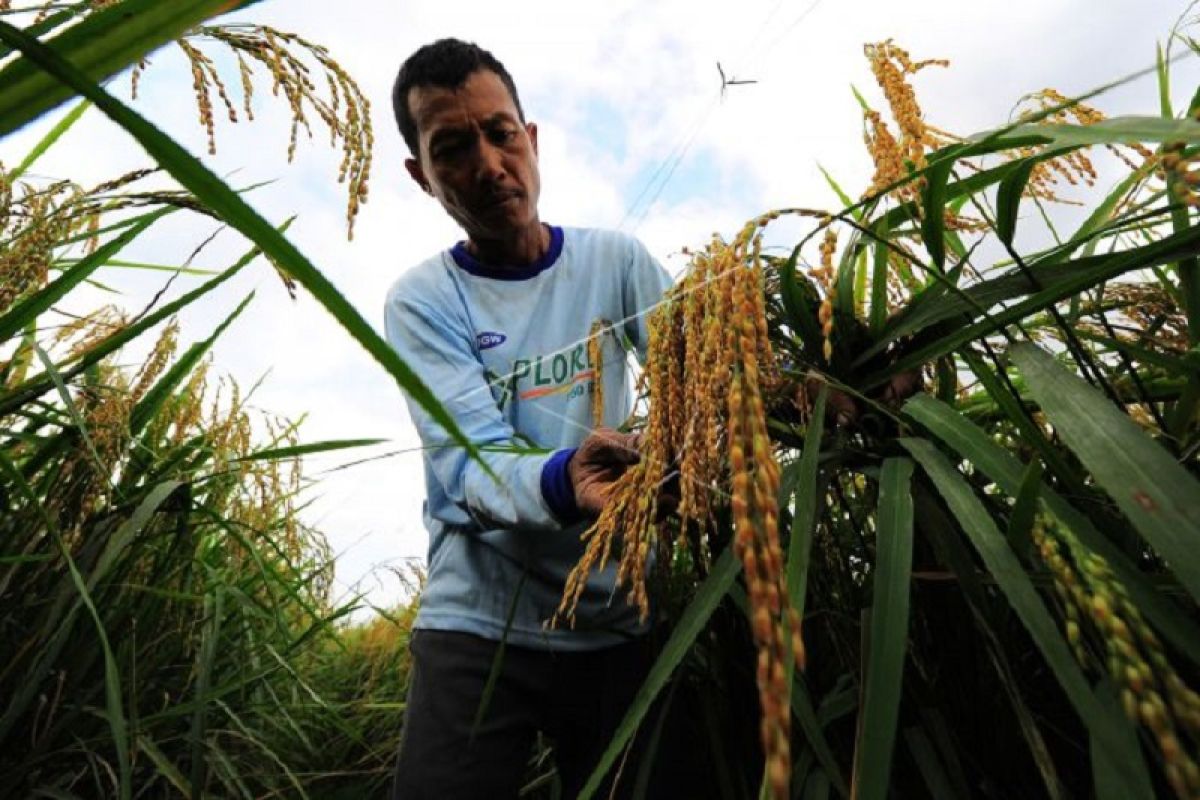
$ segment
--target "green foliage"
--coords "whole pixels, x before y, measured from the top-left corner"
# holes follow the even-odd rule
[[[208,351],[253,298],[245,298],[212,333],[181,349],[174,316],[268,254],[309,286],[369,348],[381,349],[343,299],[282,235],[288,224],[273,228],[176,144],[106,93],[98,83],[231,3],[164,4],[125,0],[96,11],[77,3],[24,32],[0,21],[0,39],[22,54],[1,71],[3,131],[9,132],[55,104],[81,93],[128,128],[189,191],[124,191],[145,176],[136,172],[87,191],[68,182],[19,182],[29,165],[62,138],[90,105],[82,102],[39,142],[14,171],[0,174],[0,627],[5,658],[0,668],[0,797],[292,796],[362,797],[380,794],[391,772],[407,680],[407,638],[417,602],[358,624],[349,621],[358,599],[336,603],[331,595],[332,559],[322,535],[301,523],[301,456],[374,444],[375,438],[301,443],[293,423],[249,410],[236,382],[213,376]],[[73,320],[58,312],[76,288],[123,263],[115,259],[168,215],[180,211],[217,217],[245,231],[255,246],[230,267],[166,303],[157,298],[134,320],[106,307]],[[386,360],[402,386],[421,393],[420,381],[388,351]],[[142,365],[122,366],[130,345],[140,345]],[[58,34],[44,45],[33,36]]]
[[[871,145],[879,174],[893,176],[839,212],[799,211],[819,221],[786,259],[767,259],[767,324],[785,380],[768,412],[776,454],[783,466],[782,519],[791,521],[786,578],[803,616],[808,665],[793,687],[792,796],[1137,797],[1200,795],[1200,632],[1196,588],[1200,446],[1200,384],[1194,361],[1200,339],[1194,278],[1200,242],[1195,216],[1196,120],[1148,117],[1105,120],[1095,109],[1047,90],[1018,122],[966,141],[917,132],[901,106],[892,109],[920,159]],[[1117,173],[1110,191],[1071,195],[1085,206],[1078,229],[1065,237],[1055,227],[1062,176],[1092,187],[1101,150],[1112,150],[1100,175]],[[859,404],[858,419],[838,421],[792,402],[798,388],[822,384]],[[835,288],[805,256],[831,228],[845,234]],[[931,390],[899,406],[893,393],[897,380],[915,369]],[[685,670],[714,671],[713,663],[681,660]],[[723,527],[710,537],[716,553],[731,534]],[[726,603],[740,609],[743,589],[737,583]],[[832,334],[820,330],[821,314],[833,317]],[[823,336],[831,334],[829,361],[822,354]]]

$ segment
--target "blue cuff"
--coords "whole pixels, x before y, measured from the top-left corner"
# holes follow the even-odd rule
[[[553,514],[563,523],[572,523],[580,519],[581,515],[575,500],[574,490],[568,472],[568,464],[578,448],[569,448],[556,451],[544,464],[540,479],[540,486],[543,497]]]

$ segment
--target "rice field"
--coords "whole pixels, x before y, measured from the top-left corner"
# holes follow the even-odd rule
[[[702,715],[719,797],[1200,797],[1200,561],[1193,538],[1200,534],[1200,227],[1200,92],[1187,108],[1170,105],[1173,50],[1196,47],[1185,31],[1158,54],[1157,92],[1140,116],[1105,117],[1102,94],[1078,99],[1047,88],[1025,97],[1012,121],[970,138],[936,127],[937,109],[921,107],[919,82],[954,65],[885,40],[863,49],[876,84],[858,93],[870,185],[832,188],[840,205],[777,208],[692,248],[688,271],[654,313],[639,414],[628,422],[645,446],[592,529],[553,624],[569,625],[576,591],[591,570],[616,562],[624,600],[643,612],[662,605],[674,624],[663,653],[583,794],[593,791],[662,692],[690,699]],[[320,44],[268,27],[204,25],[228,3],[126,1],[49,9],[21,29],[0,18],[0,136],[60,103],[86,101],[133,135],[178,187],[155,189],[153,174],[133,172],[92,187],[30,180],[24,173],[79,115],[71,115],[0,179],[0,797],[380,797],[403,721],[407,634],[420,596],[416,572],[411,602],[361,623],[331,591],[332,557],[322,533],[303,524],[303,456],[364,445],[368,440],[301,441],[295,422],[255,410],[209,352],[244,304],[201,340],[183,342],[175,317],[245,269],[271,269],[322,304],[366,351],[473,453],[435,397],[279,227],[103,85],[103,77],[133,66],[137,80],[153,79],[145,54],[176,40],[190,62],[199,121],[210,137],[215,115],[250,117],[255,63],[292,113],[292,133],[321,124],[340,153],[349,229],[367,195],[373,140],[369,110],[354,80]],[[247,239],[244,256],[171,302],[64,319],[55,306],[171,213],[219,218]],[[526,797],[556,797],[551,749],[531,753]],[[787,253],[763,247],[764,232],[785,218],[804,231]],[[1056,203],[1078,203],[1085,212],[1070,230],[1054,223]],[[222,76],[206,48],[229,48],[241,69]],[[678,493],[674,512],[657,508],[662,485]],[[595,320],[595,343],[611,323]]]

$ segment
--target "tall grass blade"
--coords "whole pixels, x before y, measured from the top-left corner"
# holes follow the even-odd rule
[[[69,364],[71,368],[63,370],[64,378],[69,380],[116,351],[151,328],[218,287],[236,275],[260,253],[256,247],[243,256],[239,261],[218,276],[144,317],[134,324],[124,327],[77,356],[64,362],[64,366]],[[38,376],[17,386],[0,396],[0,415],[10,413],[52,388],[54,384],[49,376]]]
[[[1194,546],[1200,530],[1200,483],[1128,418],[1083,381],[1063,368],[1047,353],[1031,343],[1012,347],[1011,357],[1025,378],[1031,393],[1059,435],[1149,543],[1167,560],[1169,566],[1194,599],[1200,602],[1200,558]]]
[[[73,126],[90,106],[89,102],[85,100],[78,103],[39,140],[20,163],[5,177],[10,184],[18,179],[55,143],[61,138],[63,134]]]
[[[951,785],[949,777],[938,759],[934,747],[920,727],[914,726],[904,730],[906,744],[924,780],[930,796],[934,800],[963,800],[964,795],[956,794]]]
[[[715,562],[711,570],[680,617],[662,651],[652,667],[595,768],[579,795],[579,800],[587,800],[593,796],[604,777],[636,730],[651,705],[733,584],[742,566],[728,547]]]
[[[851,792],[838,764],[833,751],[825,734],[812,702],[811,695],[803,679],[798,676],[792,686],[792,711],[800,725],[803,734],[827,777],[827,783],[831,781],[834,787],[843,798],[851,798]]]
[[[930,491],[918,483],[914,495],[916,515],[921,521],[922,535],[932,543],[939,557],[955,574],[997,676],[1011,704],[1012,711],[1035,764],[1049,800],[1063,800],[1062,784],[1042,734],[1026,699],[1005,643],[1002,621],[993,620],[995,603],[957,527],[936,502]],[[960,795],[968,795],[962,765],[955,755],[944,721],[926,712],[925,725],[937,725],[935,732],[942,747],[942,755],[949,765]]]
[[[288,447],[264,449],[233,460],[237,461],[278,460],[319,453],[377,445],[389,440],[382,438],[362,438],[358,439],[329,440],[309,443]]]
[[[1114,774],[1117,767],[1106,755],[1093,734],[1089,739],[1094,787],[1097,800],[1126,800],[1130,795],[1124,794],[1126,784],[1132,782],[1135,788],[1135,797],[1148,799],[1156,796],[1153,785],[1145,768],[1128,777]],[[1136,731],[1124,715],[1117,692],[1109,679],[1105,679],[1097,686],[1097,695],[1103,709],[1114,722],[1123,738],[1123,744],[1128,753],[1139,753],[1141,748]]]
[[[814,404],[801,456],[795,495],[795,508],[792,520],[786,565],[786,585],[791,605],[802,619],[804,614],[808,571],[813,532],[817,516],[819,459],[828,391],[828,384],[823,384]],[[794,665],[790,660],[788,665],[789,671]]]
[[[159,772],[180,794],[186,800],[191,800],[194,796],[187,780],[177,768],[148,736],[141,735],[136,738],[138,750],[147,756]]]
[[[780,269],[780,288],[781,300],[787,313],[791,327],[800,338],[806,351],[814,356],[822,351],[823,335],[818,318],[818,309],[820,301],[815,289],[805,276],[797,273],[797,265],[801,247],[797,245]]]
[[[886,368],[866,376],[861,383],[867,388],[878,386],[893,376],[954,351],[966,343],[1001,330],[1007,325],[1024,320],[1051,305],[1099,284],[1130,272],[1167,264],[1200,252],[1200,225],[1132,250],[1081,259],[1046,271],[1046,280],[1042,280],[1035,267],[1030,268],[1043,287],[1022,300],[969,325],[964,325],[936,341],[906,353]],[[1022,295],[1035,288],[1025,276],[1009,275],[979,284],[963,292],[967,297],[977,293],[972,290],[995,290],[1000,288],[995,281],[1019,279],[1024,285],[1024,290],[1009,283],[1004,294],[1009,296],[994,298],[994,303]],[[938,302],[948,314],[939,309],[933,313],[942,319],[950,318],[968,309],[951,310],[962,296],[948,296]],[[894,330],[883,337],[890,340],[896,336]],[[881,348],[878,344],[866,352],[878,352]],[[977,303],[985,308],[991,303]]]
[[[922,200],[923,216],[921,220],[922,239],[930,256],[931,263],[940,273],[945,271],[946,244],[944,215],[947,197],[947,182],[954,164],[954,157],[951,155],[928,168]]]
[[[1023,561],[1028,562],[1033,548],[1032,533],[1038,509],[1044,471],[1040,462],[1035,460],[1030,463],[1025,472],[1009,519],[1006,535],[1011,547]]]
[[[873,580],[869,654],[866,667],[858,743],[855,753],[855,775],[852,796],[857,800],[883,800],[888,796],[894,743],[902,693],[903,670],[909,638],[909,606],[913,537],[913,502],[910,487],[913,464],[908,458],[889,458],[884,461],[880,478],[876,542],[876,562]]]
[[[873,337],[878,337],[883,330],[887,321],[888,309],[887,299],[888,257],[889,252],[888,241],[889,230],[886,215],[877,224],[876,234],[878,239],[873,246],[873,265],[871,281],[871,294],[869,312],[869,327]]]
[[[49,636],[42,650],[16,694],[11,697],[0,720],[0,741],[6,740],[15,724],[25,712],[42,685],[71,634],[76,616],[83,605],[83,598],[90,594],[166,500],[181,485],[174,481],[167,481],[150,490],[140,504],[112,535],[83,586],[84,592],[78,592],[70,609],[64,612],[65,601],[69,600],[68,587],[54,601],[45,616],[46,623],[42,632]],[[7,471],[14,475],[10,461],[3,459]]]
[[[93,82],[100,82],[134,63],[154,49],[178,37],[190,28],[234,5],[228,0],[122,0],[87,16],[83,21],[69,27],[45,46],[59,57],[72,63]],[[0,136],[11,132],[72,96],[70,89],[40,69],[36,59],[27,58],[14,60],[0,72]],[[16,41],[5,38],[3,42],[11,48],[24,51]]]
[[[827,184],[839,199],[843,206],[849,207],[854,205],[853,201],[846,193],[832,176],[823,166],[818,163],[817,167],[824,178]],[[856,213],[856,218],[861,218],[861,211]]]
[[[1189,118],[1179,119],[1145,116],[1122,116],[1108,118],[1089,125],[1080,125],[1060,123],[1048,124],[1021,124],[1011,130],[1011,135],[1036,137],[1044,143],[1060,147],[1087,146],[1108,144],[1135,143],[1200,142],[1200,122]]]
[[[1157,589],[1139,569],[1106,537],[1060,495],[1043,484],[1040,495],[1044,507],[1061,522],[1067,525],[1083,544],[1106,559],[1139,608],[1162,633],[1194,663],[1200,664],[1200,629]],[[924,395],[917,395],[905,404],[903,411],[931,432],[1012,497],[1018,496],[1025,468],[1017,458],[1002,448],[984,431],[944,404]]]
[[[1022,160],[1020,166],[1001,181],[997,191],[996,208],[996,234],[1006,244],[1011,246],[1014,238],[1020,201],[1031,174],[1039,159],[1030,157]]]
[[[886,328],[883,338],[857,358],[856,365],[863,363],[897,338],[918,333],[932,325],[968,314],[973,317],[997,304],[1026,298],[961,332],[945,338],[945,347],[926,347],[933,354],[927,361],[955,349],[961,344],[1042,311],[1046,306],[1129,272],[1164,265],[1200,252],[1200,229],[1193,227],[1142,246],[1119,252],[1062,261],[1058,251],[1028,266],[1028,276],[1017,268],[948,296],[937,297],[937,302],[914,301],[904,313],[896,315]]]
[[[219,646],[224,600],[223,588],[219,582],[211,592],[205,594],[203,606],[204,624],[201,644],[197,654],[196,668],[195,703],[189,734],[190,764],[190,784],[193,795],[199,797],[204,795],[208,762],[205,743],[210,686]]]

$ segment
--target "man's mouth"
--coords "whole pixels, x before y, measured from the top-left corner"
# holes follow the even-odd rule
[[[488,196],[485,201],[485,207],[492,208],[501,206],[510,201],[520,199],[521,193],[516,190],[511,190],[494,193]]]

